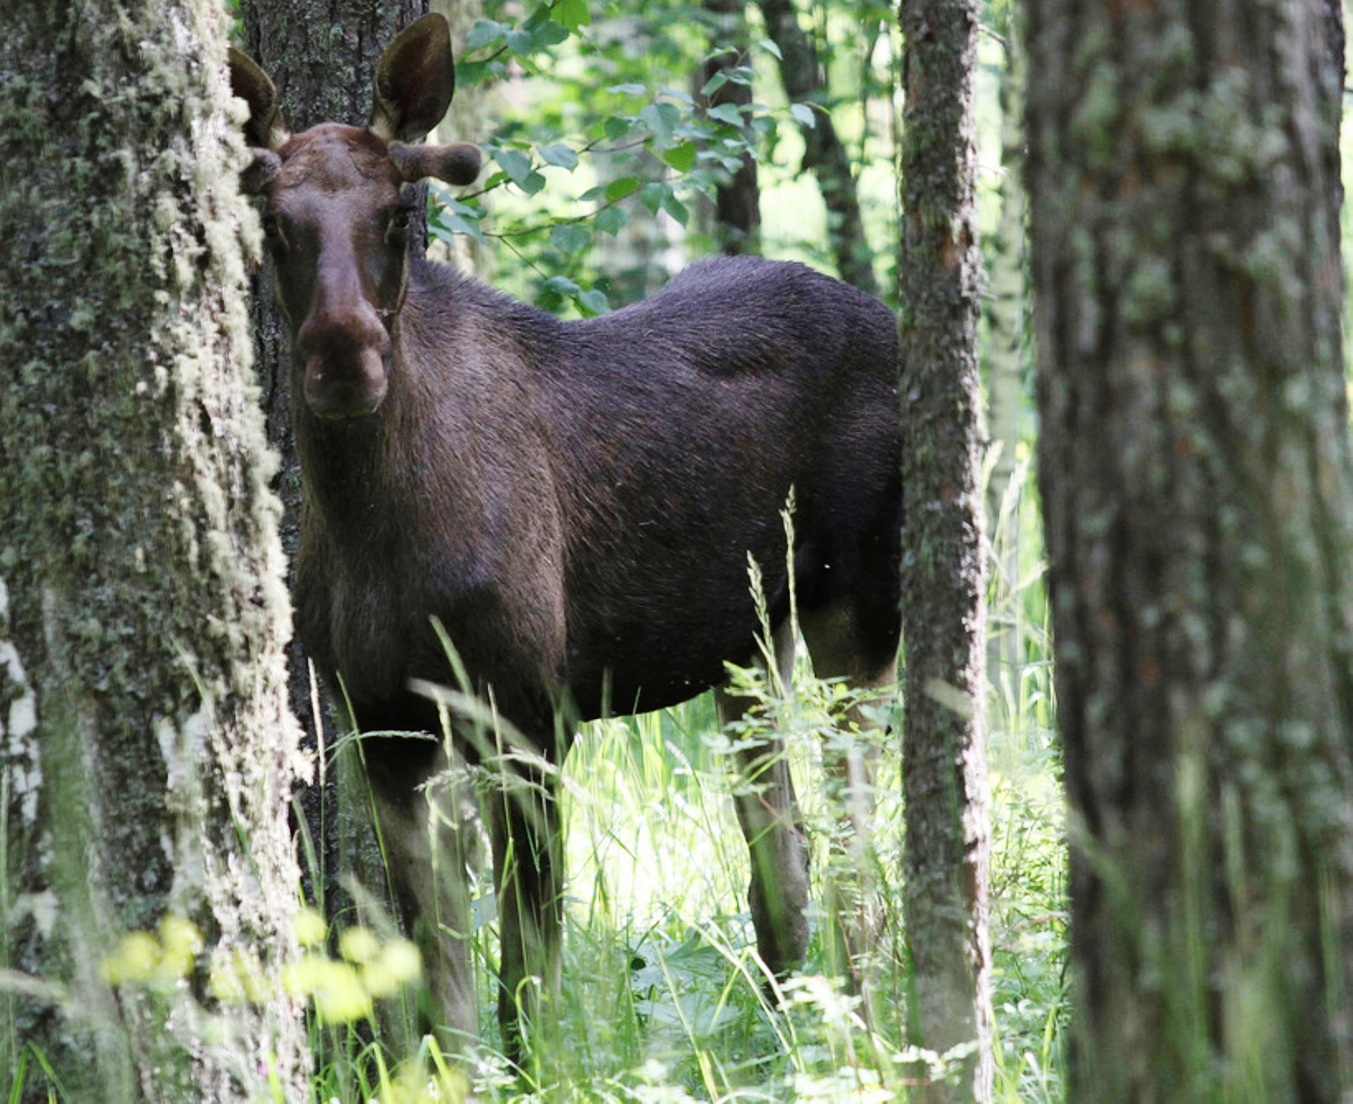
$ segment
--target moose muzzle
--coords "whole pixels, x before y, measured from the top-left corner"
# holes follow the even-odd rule
[[[304,368],[304,398],[314,414],[327,419],[349,419],[371,414],[377,410],[387,394],[392,348],[391,337],[375,310],[355,288],[348,294],[333,295],[334,288],[322,288],[318,303],[297,333],[296,352]]]

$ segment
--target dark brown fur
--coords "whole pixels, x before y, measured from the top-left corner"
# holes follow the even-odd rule
[[[562,322],[439,265],[410,258],[400,215],[404,184],[388,144],[426,129],[399,104],[379,101],[372,130],[330,124],[290,137],[259,70],[236,54],[237,84],[271,143],[255,175],[292,332],[296,429],[306,496],[295,600],[300,638],[331,686],[342,685],[363,731],[440,731],[437,708],[410,683],[453,681],[433,620],[445,627],[476,689],[551,762],[566,752],[554,735],[560,707],[574,720],[670,705],[724,682],[724,662],[751,663],[758,626],[748,578],[748,554],[761,564],[776,623],[788,615],[788,558],[805,625],[820,624],[828,674],[874,683],[889,677],[897,649],[901,495],[894,317],[873,299],[800,265],[729,257],[698,263],[654,298],[596,320]],[[548,992],[557,963],[559,895],[553,804],[506,800],[490,811],[504,936],[502,1017],[511,1039],[524,977],[541,974]],[[381,815],[390,817],[394,879],[411,926],[443,913],[441,934],[422,933],[431,971],[455,975],[468,967],[445,918],[464,913],[464,897],[429,888],[422,862],[443,843],[419,839],[419,786],[444,764],[436,742],[390,738],[366,742],[366,756]],[[774,903],[785,862],[802,864],[791,789],[759,801],[778,817],[755,831],[784,833],[786,859],[754,854],[753,901],[763,953],[775,970],[790,969],[803,951],[802,888]],[[443,33],[423,19],[391,46],[377,75],[416,62]],[[444,1023],[471,1032],[464,977],[431,981]],[[787,558],[781,512],[793,491],[795,547]],[[405,83],[428,115],[439,111],[414,73]],[[550,774],[519,767],[549,794]],[[473,762],[484,757],[472,742],[461,749]]]

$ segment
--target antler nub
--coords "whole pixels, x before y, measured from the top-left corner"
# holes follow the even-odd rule
[[[416,146],[394,141],[389,144],[389,157],[404,180],[414,182],[431,176],[454,185],[467,185],[473,183],[481,170],[482,154],[477,146],[466,143],[439,145]]]
[[[246,195],[260,195],[268,183],[281,168],[281,158],[270,150],[255,147],[250,149],[252,160],[240,175],[240,190]]]

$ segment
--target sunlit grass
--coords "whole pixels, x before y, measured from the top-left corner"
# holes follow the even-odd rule
[[[307,1004],[318,1063],[310,1098],[318,1104],[417,1104],[464,1100],[470,1087],[481,1102],[905,1101],[916,1066],[904,1043],[908,979],[902,944],[902,810],[896,738],[883,740],[876,781],[875,882],[882,900],[887,934],[880,955],[881,1014],[867,1027],[858,1002],[832,975],[820,906],[804,972],[779,984],[760,965],[746,903],[748,858],[730,801],[731,765],[709,696],[660,713],[593,723],[581,734],[561,776],[567,866],[563,990],[541,1026],[528,1070],[512,1071],[497,1049],[491,973],[496,963],[497,934],[489,871],[477,872],[477,951],[483,1048],[470,1062],[452,1062],[428,1037],[399,1045],[376,1010],[413,977],[418,962],[390,927],[326,929],[320,916],[302,912],[290,965],[270,971],[255,961],[205,952],[195,930],[168,919],[157,932],[135,934],[111,952],[105,974],[118,984],[181,989],[195,958],[211,1002],[260,1001],[279,988]],[[993,579],[992,614],[1001,631],[1018,634],[1015,660],[997,671],[991,690],[991,923],[998,1102],[1062,1104],[1066,964],[1065,853],[1050,645],[1037,527],[1027,485],[1020,484],[994,535],[1019,532],[1020,565],[1014,579]],[[814,902],[820,902],[837,815],[824,784],[822,730],[839,703],[839,688],[815,682],[801,656],[790,703],[776,707],[814,849]],[[26,1085],[54,1083],[34,1052],[17,1063],[10,1099],[25,1099]]]

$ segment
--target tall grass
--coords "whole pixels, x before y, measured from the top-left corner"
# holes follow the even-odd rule
[[[729,795],[733,767],[709,696],[661,712],[592,723],[583,731],[562,773],[561,796],[567,864],[563,987],[523,1077],[512,1076],[494,1050],[491,977],[497,936],[489,886],[481,885],[477,951],[487,1048],[469,1074],[477,1099],[486,1102],[882,1101],[907,1099],[910,1055],[902,1043],[908,979],[902,946],[902,818],[897,740],[885,739],[877,771],[874,881],[882,898],[888,934],[880,951],[880,1013],[867,1027],[857,1001],[832,977],[827,919],[818,913],[803,975],[778,985],[759,964],[746,899],[749,864]],[[1017,660],[993,671],[991,740],[993,977],[998,1101],[1055,1103],[1063,1100],[1061,1043],[1065,1024],[1065,860],[1048,621],[1042,585],[1040,536],[1022,466],[992,539],[1018,539],[1021,563],[1014,578],[993,577],[990,607],[998,631],[1018,634]],[[829,868],[828,844],[838,820],[824,784],[822,730],[840,706],[840,688],[815,681],[801,655],[790,697],[777,711],[813,840],[817,882]],[[456,1100],[459,1091],[442,1077],[429,1044],[403,1066],[359,1031],[316,1081],[316,1100]]]
[[[476,953],[486,1047],[468,1068],[453,1066],[429,1039],[380,1029],[373,1021],[313,1027],[319,1067],[310,1098],[320,1104],[377,1101],[387,1104],[462,1100],[470,1087],[480,1102],[503,1102],[868,1101],[907,1100],[914,1057],[903,1044],[908,977],[902,945],[902,818],[898,740],[884,738],[877,770],[873,880],[882,899],[886,935],[879,954],[881,1000],[870,1024],[828,967],[832,950],[828,921],[818,912],[804,973],[782,984],[767,976],[758,959],[745,897],[750,866],[729,795],[733,767],[709,695],[659,713],[592,723],[582,733],[562,773],[561,796],[567,863],[563,989],[537,1039],[530,1068],[519,1077],[495,1051],[492,978],[498,937],[489,871],[478,872]],[[1012,577],[994,576],[989,602],[994,631],[1016,633],[1018,645],[992,673],[990,742],[992,831],[991,901],[997,1100],[1006,1104],[1061,1104],[1066,964],[1065,860],[1048,621],[1041,574],[1041,545],[1031,492],[1022,476],[1015,481],[992,537],[998,542],[1018,538],[1021,563]],[[777,709],[814,847],[814,900],[820,902],[838,818],[824,782],[822,731],[842,707],[841,688],[815,681],[802,655],[788,697]],[[20,1064],[9,1099],[19,1100],[40,1076],[37,1055]]]

